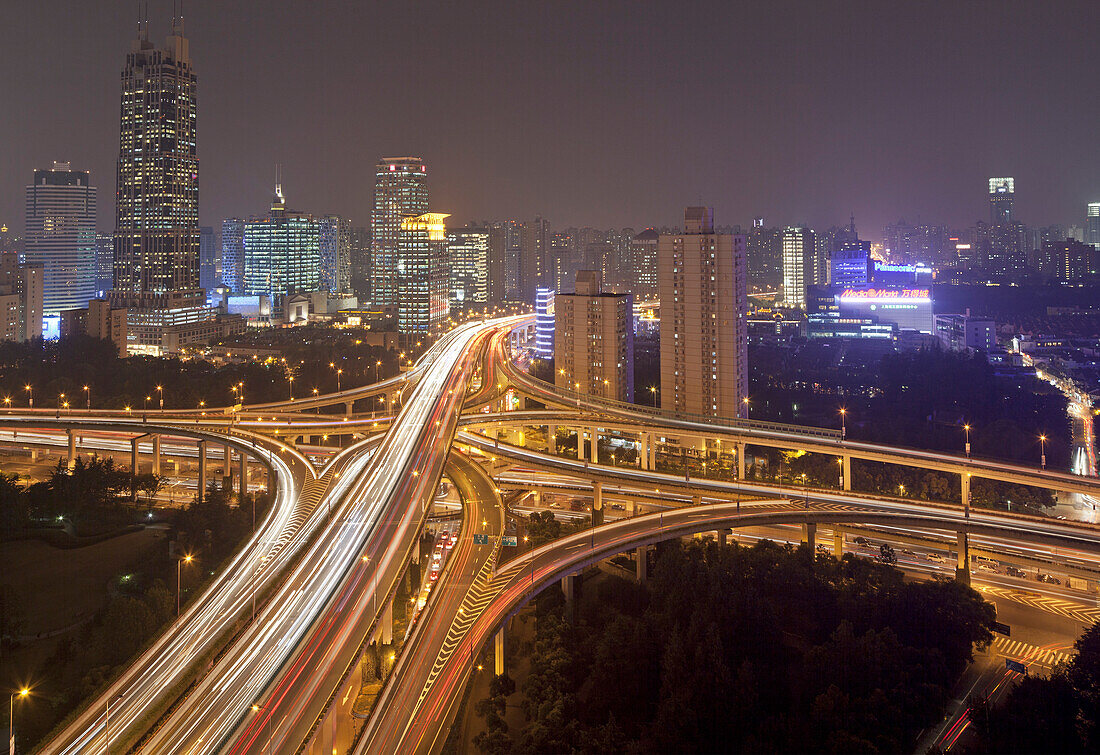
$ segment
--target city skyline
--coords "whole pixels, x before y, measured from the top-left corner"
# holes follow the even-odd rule
[[[554,227],[675,225],[674,209],[703,200],[732,224],[763,214],[771,225],[834,226],[854,212],[861,228],[876,229],[900,219],[964,227],[989,215],[982,196],[989,175],[1017,178],[1016,215],[1027,224],[1084,224],[1086,205],[1100,198],[1100,170],[1088,127],[1100,106],[1085,95],[1100,55],[1085,35],[1100,12],[1093,4],[974,4],[946,10],[861,5],[736,9],[698,4],[686,15],[670,4],[593,7],[560,16],[545,9],[480,4],[477,9],[345,9],[332,4],[307,17],[281,7],[252,12],[245,4],[192,1],[186,5],[186,31],[200,75],[202,195],[200,224],[217,226],[226,217],[245,216],[269,197],[272,165],[280,162],[304,209],[369,222],[373,188],[363,178],[382,154],[420,154],[433,168],[433,196],[454,215],[455,226],[479,218],[548,217]],[[20,36],[0,39],[0,64],[25,85],[12,89],[9,112],[38,112],[37,118],[0,120],[0,138],[13,147],[0,160],[0,221],[20,227],[22,176],[62,159],[90,170],[93,183],[108,190],[116,152],[118,50],[130,45],[136,22],[133,7],[110,4],[43,3],[15,9],[9,28]],[[55,63],[28,69],[32,44],[47,35],[66,52]],[[170,2],[150,6],[150,36],[157,43],[170,32]],[[324,64],[303,65],[292,50],[323,52]],[[423,31],[414,40],[385,33],[411,24]],[[110,227],[108,203],[99,203],[99,231]],[[694,100],[704,107],[658,107]],[[539,27],[539,35],[499,33]],[[675,75],[695,71],[686,83]],[[989,76],[990,60],[1002,71]],[[561,57],[563,44],[577,53]]]

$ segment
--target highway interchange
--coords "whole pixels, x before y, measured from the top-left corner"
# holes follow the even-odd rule
[[[358,752],[436,752],[443,745],[475,658],[504,621],[541,588],[592,563],[652,542],[709,530],[813,523],[887,526],[925,532],[960,532],[994,541],[1073,550],[1084,565],[1096,565],[1100,529],[1078,524],[840,491],[812,491],[683,477],[554,456],[506,444],[472,431],[508,419],[477,413],[502,404],[509,386],[567,411],[514,413],[514,423],[575,425],[640,432],[686,432],[838,453],[838,437],[751,422],[732,428],[564,395],[519,373],[507,355],[508,334],[528,320],[514,318],[465,324],[444,335],[410,372],[376,385],[303,401],[250,407],[233,414],[151,413],[152,424],[99,412],[65,417],[13,412],[3,417],[0,428],[78,429],[226,439],[270,466],[276,502],[236,558],[153,645],[48,745],[49,752],[107,752],[103,710],[110,704],[110,748],[118,752],[140,745],[143,752],[288,752],[320,740],[340,690],[346,688],[365,644],[378,635],[390,598],[412,555],[444,468],[463,496],[462,534],[414,626],[369,719],[341,723]],[[670,508],[605,524],[499,563],[505,515],[497,486],[516,486],[549,474],[565,485],[602,485],[603,496],[665,501]],[[1096,494],[1097,481],[997,463],[843,442],[841,449],[855,456],[958,470]],[[284,440],[294,434],[353,431],[374,439],[353,443],[318,468]],[[370,404],[402,392],[396,417],[296,415],[295,411],[343,404],[349,416],[355,401]],[[252,595],[264,596],[252,621]],[[278,422],[257,421],[269,412]]]

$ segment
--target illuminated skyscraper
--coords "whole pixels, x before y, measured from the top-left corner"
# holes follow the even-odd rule
[[[296,293],[309,293],[318,290],[321,277],[321,260],[325,255],[324,244],[335,244],[336,233],[334,221],[287,209],[281,186],[277,184],[270,212],[266,217],[254,217],[244,224],[243,242],[244,256],[244,293],[250,295],[265,295],[270,297],[277,311],[281,311],[285,296]]]
[[[553,289],[538,287],[536,291],[535,302],[536,327],[535,346],[535,354],[537,358],[548,360],[554,359],[555,304],[555,293]]]
[[[200,286],[205,290],[209,291],[221,285],[221,256],[217,246],[217,239],[213,227],[200,227],[200,251],[199,255],[200,267]]]
[[[636,301],[647,301],[656,297],[658,284],[657,277],[658,270],[657,257],[657,251],[659,236],[656,230],[649,228],[634,236],[631,240],[631,270],[630,274],[631,282],[630,290],[634,293]]]
[[[744,235],[715,233],[712,208],[690,206],[686,209],[684,234],[661,234],[658,244],[658,278],[661,307],[660,349],[662,408],[728,418],[741,416],[743,399],[748,395],[747,360],[747,272]]]
[[[122,72],[120,151],[117,173],[114,284],[116,294],[125,295],[131,306],[142,306],[143,300],[155,302],[169,292],[199,297],[198,162],[196,144],[196,80],[181,19],[176,18],[164,49],[157,49],[149,39],[147,23],[133,44]]]
[[[223,221],[221,237],[222,257],[221,272],[222,284],[233,292],[239,294],[244,293],[244,231],[245,221],[239,218],[230,218]]]
[[[449,268],[449,294],[451,307],[462,307],[474,304],[484,304],[488,300],[490,232],[488,228],[468,226],[447,231],[447,253]]]
[[[1100,249],[1100,202],[1088,203],[1085,232],[1085,241],[1090,244]]]
[[[988,179],[991,225],[1006,225],[1015,219],[1013,206],[1014,198],[1014,178],[1008,177]]]
[[[428,211],[428,191],[425,163],[418,157],[395,157],[382,159],[376,167],[375,201],[372,216],[372,303],[376,306],[396,308],[399,302],[400,274],[398,270],[399,248],[402,220],[412,216],[420,216]]]
[[[398,285],[397,317],[399,331],[405,333],[424,331],[445,320],[449,313],[446,261],[446,234],[445,219],[450,215],[439,213],[425,213],[402,219],[399,232],[397,269]]]
[[[71,171],[69,163],[54,162],[52,169],[34,171],[33,184],[26,186],[25,259],[27,263],[42,265],[44,290],[42,313],[44,317],[54,317],[64,310],[86,307],[89,300],[95,297],[96,273],[96,188],[90,185],[88,171]]]
[[[782,258],[783,270],[782,289],[784,305],[791,308],[806,309],[806,286],[815,284],[815,233],[811,230],[799,227],[788,227],[782,231]]]

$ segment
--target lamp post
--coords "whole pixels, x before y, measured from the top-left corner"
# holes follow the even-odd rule
[[[163,412],[164,406],[164,397],[163,386],[157,384],[156,389],[158,393],[159,403],[159,409]]]
[[[33,409],[33,386],[29,384],[25,385],[25,389],[28,393],[28,407]]]
[[[147,422],[147,414],[149,403],[151,400],[151,396],[146,396],[144,400],[143,413],[143,422]]]
[[[841,440],[843,441],[846,436],[846,407],[840,407],[839,412],[841,419],[842,428]]]
[[[288,375],[289,393],[289,398],[292,402],[294,400],[293,391],[293,387],[294,375]]]
[[[56,418],[60,418],[60,414],[63,401],[64,403],[65,393],[60,393],[58,397],[57,404]]]
[[[970,457],[971,447],[969,439],[969,434],[970,428],[969,424],[964,424],[965,438],[965,454],[968,461]]]
[[[194,555],[188,554],[182,558],[177,560],[177,618],[179,618],[181,606],[181,568],[183,563],[191,563]]]
[[[1045,447],[1045,443],[1046,439],[1045,434],[1038,436],[1041,444],[1041,469],[1045,470],[1046,464]]]
[[[655,386],[649,386],[649,390],[651,397],[651,404],[654,409],[656,408],[656,396],[657,390]]]
[[[82,387],[86,395],[86,407],[89,412],[91,408],[90,393],[90,385],[86,385]]]
[[[748,418],[751,410],[750,400],[748,396],[742,397],[742,403],[744,407],[745,418]]]
[[[12,753],[14,753],[14,700],[17,696],[22,700],[28,696],[30,692],[29,688],[25,687],[11,693],[9,699],[9,740]]]
[[[375,365],[375,383],[379,382],[379,369],[381,365],[381,360],[376,360]]]

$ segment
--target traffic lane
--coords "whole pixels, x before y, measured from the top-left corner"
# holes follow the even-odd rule
[[[456,452],[451,452],[447,474],[460,491],[463,503],[463,522],[458,549],[449,557],[447,567],[432,592],[432,599],[423,612],[365,728],[357,752],[387,752],[420,751],[425,734],[439,729],[445,722],[419,714],[420,704],[430,691],[445,645],[478,574],[492,560],[504,528],[504,512],[492,480],[473,462]],[[489,544],[475,543],[474,533],[489,535]]]

